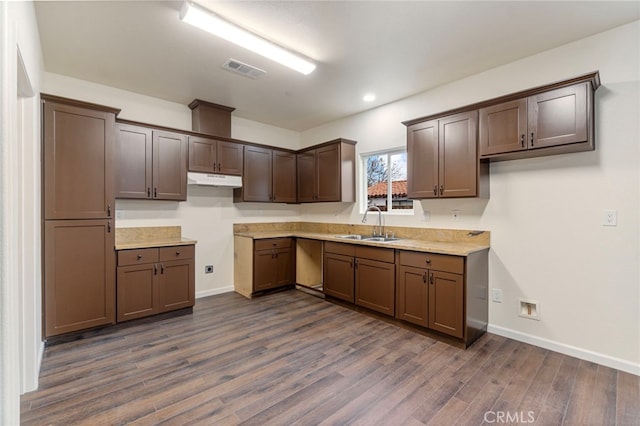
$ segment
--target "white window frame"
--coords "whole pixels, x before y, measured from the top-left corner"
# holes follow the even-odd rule
[[[360,154],[360,168],[361,172],[359,177],[361,184],[361,188],[360,192],[361,196],[361,200],[359,208],[361,214],[363,214],[367,208],[368,204],[367,168],[367,164],[366,159],[371,156],[378,155],[387,155],[388,160],[388,164],[390,164],[390,156],[402,153],[406,153],[406,146],[402,146],[383,150],[369,152]],[[387,211],[382,212],[383,215],[392,215],[409,216],[414,214],[415,205],[410,209],[393,209],[390,176],[388,176],[389,181],[387,199]]]

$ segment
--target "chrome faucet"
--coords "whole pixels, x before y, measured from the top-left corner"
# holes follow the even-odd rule
[[[366,223],[367,216],[368,212],[372,209],[374,209],[378,211],[378,220],[377,224],[378,228],[378,232],[376,235],[376,228],[374,227],[372,235],[375,237],[376,236],[383,236],[382,214],[382,212],[380,208],[375,205],[369,205],[365,211],[362,221],[362,223]]]

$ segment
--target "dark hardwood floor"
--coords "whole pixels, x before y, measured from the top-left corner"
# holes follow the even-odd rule
[[[640,377],[490,334],[484,335],[466,351],[295,290],[293,290],[248,300],[232,292],[197,300],[193,314],[91,333],[83,339],[46,348],[38,390],[21,397],[23,425],[116,424],[169,425],[202,424],[305,425],[328,424],[389,425],[515,423],[594,425],[640,425]]]

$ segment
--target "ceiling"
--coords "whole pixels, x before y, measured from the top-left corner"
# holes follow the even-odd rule
[[[305,76],[226,42],[178,20],[182,1],[37,1],[35,6],[43,51],[45,70],[187,105],[196,98],[237,108],[233,115],[285,128],[300,131],[383,104],[630,22],[640,19],[640,1],[532,2],[430,1],[221,1],[200,0],[199,4],[230,20],[316,61],[318,67],[312,74]],[[267,74],[255,80],[223,70],[221,66],[229,57],[265,70]],[[376,92],[377,100],[366,104],[361,98],[368,92]]]

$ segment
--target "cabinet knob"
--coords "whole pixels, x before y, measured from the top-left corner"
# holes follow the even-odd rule
[[[139,254],[138,253],[137,258],[139,260],[143,258],[143,255]]]
[[[176,256],[178,256],[182,253],[180,251],[176,251]]]
[[[427,263],[425,264],[431,264],[431,259],[427,258],[425,262]]]

